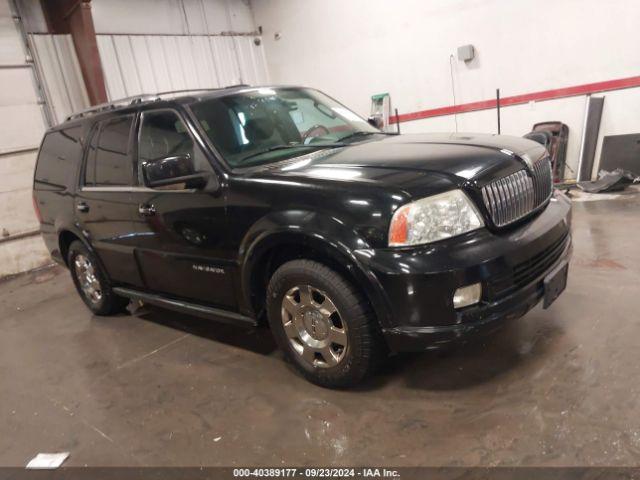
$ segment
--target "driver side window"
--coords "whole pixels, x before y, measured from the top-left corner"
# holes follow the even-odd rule
[[[149,185],[148,169],[142,168],[146,165],[155,165],[164,178],[176,178],[176,182],[160,186],[154,186],[155,189],[172,190],[180,190],[188,188],[184,182],[180,181],[180,177],[184,177],[198,172],[211,171],[208,161],[204,154],[193,140],[184,123],[175,111],[169,110],[143,112],[138,144],[138,167],[141,173],[141,178],[145,185]],[[173,162],[167,161],[176,158],[182,158],[182,162]],[[167,167],[171,171],[166,171]]]

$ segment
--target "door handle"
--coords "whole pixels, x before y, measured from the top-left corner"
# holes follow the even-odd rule
[[[152,204],[139,204],[138,211],[141,216],[151,216],[155,215],[156,211],[154,205]]]
[[[85,213],[89,211],[89,206],[88,204],[84,202],[81,202],[76,205],[77,212]]]

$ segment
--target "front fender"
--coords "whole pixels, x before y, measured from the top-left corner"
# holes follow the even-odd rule
[[[375,274],[359,261],[353,252],[358,249],[370,248],[368,243],[352,228],[337,218],[310,211],[297,210],[291,211],[270,213],[254,224],[244,237],[239,250],[240,280],[242,288],[243,305],[251,306],[251,293],[252,277],[257,265],[263,257],[276,247],[294,244],[305,246],[328,257],[332,261],[345,266],[369,300],[382,327],[390,324],[390,312],[383,289]]]

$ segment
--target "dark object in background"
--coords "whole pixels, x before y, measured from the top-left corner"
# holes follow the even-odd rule
[[[549,151],[551,142],[553,136],[550,132],[544,131],[533,131],[526,134],[522,137],[538,142],[542,145]]]
[[[591,181],[593,174],[593,169],[596,149],[600,125],[604,103],[604,97],[596,97],[588,96],[585,114],[585,119],[581,142],[580,155],[576,177],[577,181]]]
[[[564,172],[566,161],[566,153],[569,131],[569,127],[561,122],[553,121],[555,122],[544,122],[535,124],[532,131],[523,137],[529,138],[545,145],[536,138],[529,137],[533,134],[545,133],[550,135],[548,143],[545,147],[549,152],[551,157],[553,178],[554,183],[561,182],[564,178]]]
[[[617,168],[626,169],[640,176],[640,133],[631,134],[608,136],[604,136],[600,160],[600,168],[606,170],[613,170]]]
[[[578,187],[584,191],[590,193],[596,193],[615,192],[624,190],[629,184],[640,183],[640,177],[627,170],[619,168],[611,172],[603,170],[599,171],[599,179],[594,181],[577,182]]]

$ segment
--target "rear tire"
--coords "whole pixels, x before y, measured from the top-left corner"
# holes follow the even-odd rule
[[[83,301],[95,315],[110,315],[124,311],[129,302],[126,298],[117,296],[113,291],[107,274],[103,270],[96,256],[80,241],[73,241],[68,249],[67,262],[75,287]]]
[[[323,264],[308,260],[295,260],[286,263],[277,269],[271,278],[267,291],[267,310],[270,327],[277,343],[287,358],[305,378],[318,385],[330,388],[344,388],[354,386],[373,373],[387,352],[374,315],[366,299],[343,277]]]

